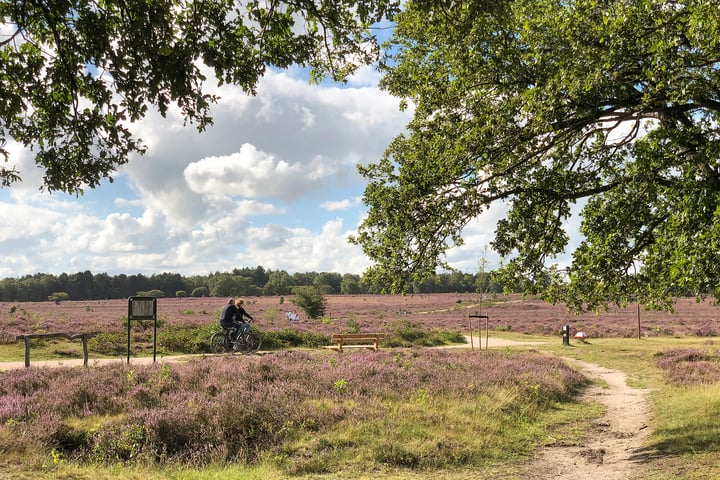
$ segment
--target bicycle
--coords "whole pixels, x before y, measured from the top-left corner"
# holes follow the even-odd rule
[[[212,353],[227,353],[234,352],[251,353],[259,350],[261,344],[261,340],[258,334],[250,329],[249,323],[239,333],[236,339],[232,339],[233,327],[227,328],[223,327],[223,331],[215,332],[210,339],[210,349]]]

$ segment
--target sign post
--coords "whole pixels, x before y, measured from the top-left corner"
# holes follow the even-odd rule
[[[563,325],[562,328],[562,339],[563,345],[568,346],[570,345],[570,326],[568,325]]]
[[[481,343],[482,336],[481,334],[482,330],[480,322],[480,319],[485,319],[486,335],[486,350],[490,349],[489,348],[489,330],[488,323],[489,317],[488,315],[470,314],[468,318],[477,318],[478,320],[479,338],[478,343],[479,341],[479,349],[482,350],[482,341]]]
[[[130,364],[131,321],[136,320],[153,320],[153,364],[156,360],[157,330],[157,297],[147,297],[135,296],[128,299],[128,325],[127,348],[127,363]]]

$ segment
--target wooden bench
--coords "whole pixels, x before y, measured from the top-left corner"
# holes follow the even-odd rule
[[[25,346],[25,366],[27,369],[30,365],[30,340],[33,339],[62,338],[69,340],[81,339],[83,350],[83,365],[88,366],[88,339],[94,336],[96,334],[76,334],[72,335],[64,333],[46,333],[44,334],[28,334],[15,336],[17,341],[24,340]]]
[[[368,348],[376,351],[379,347],[379,343],[385,338],[385,333],[355,333],[353,334],[334,334],[331,336],[331,340],[337,343],[337,346],[331,346],[330,348],[335,349],[342,353],[344,348]]]

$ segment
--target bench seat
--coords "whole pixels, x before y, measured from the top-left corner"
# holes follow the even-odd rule
[[[341,352],[346,348],[367,348],[376,351],[379,347],[380,342],[385,338],[385,333],[356,333],[352,334],[334,334],[331,336],[331,340],[338,344],[328,347]]]

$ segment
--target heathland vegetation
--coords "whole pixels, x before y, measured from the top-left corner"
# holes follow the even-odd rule
[[[528,478],[533,452],[544,445],[576,443],[603,408],[599,404],[578,402],[578,395],[590,380],[560,359],[559,355],[578,358],[625,371],[631,384],[652,389],[653,434],[648,441],[647,479],[704,478],[698,471],[717,473],[718,448],[714,439],[720,413],[713,407],[720,382],[720,361],[706,325],[715,312],[711,305],[678,298],[676,314],[644,313],[642,338],[615,338],[625,325],[636,328],[635,308],[577,317],[561,316],[562,309],[516,297],[481,300],[480,295],[330,296],[324,317],[290,322],[283,315],[286,300],[281,297],[245,298],[265,341],[263,355],[197,355],[170,362],[169,354],[200,350],[214,327],[223,298],[159,298],[161,361],[148,365],[137,362],[96,365],[95,358],[124,356],[127,301],[0,304],[0,360],[22,360],[22,346],[14,341],[14,335],[45,331],[105,331],[91,342],[90,368],[37,368],[10,370],[0,373],[0,477],[19,478],[128,479],[305,478]],[[486,351],[471,350],[464,342],[469,314],[480,310],[490,316],[490,335],[544,343]],[[331,331],[381,331],[389,333],[380,351],[336,353],[323,348]],[[32,344],[32,360],[80,358],[80,346],[71,342],[38,340]],[[563,347],[558,335],[548,335],[547,327],[563,323],[598,333],[587,342]],[[150,352],[151,328],[139,322],[132,329],[133,360]]]
[[[87,369],[70,368],[17,370],[5,373],[0,391],[0,447],[7,461],[27,463],[30,468],[43,469],[60,462],[201,468],[211,465],[265,466],[286,475],[325,474],[341,470],[358,472],[394,468],[422,471],[463,467],[479,467],[506,458],[509,452],[525,458],[539,441],[557,405],[566,404],[587,380],[556,358],[534,353],[492,353],[469,355],[465,351],[435,350],[392,350],[344,355],[296,351],[249,357],[207,358],[182,364],[128,366],[123,364]]]

